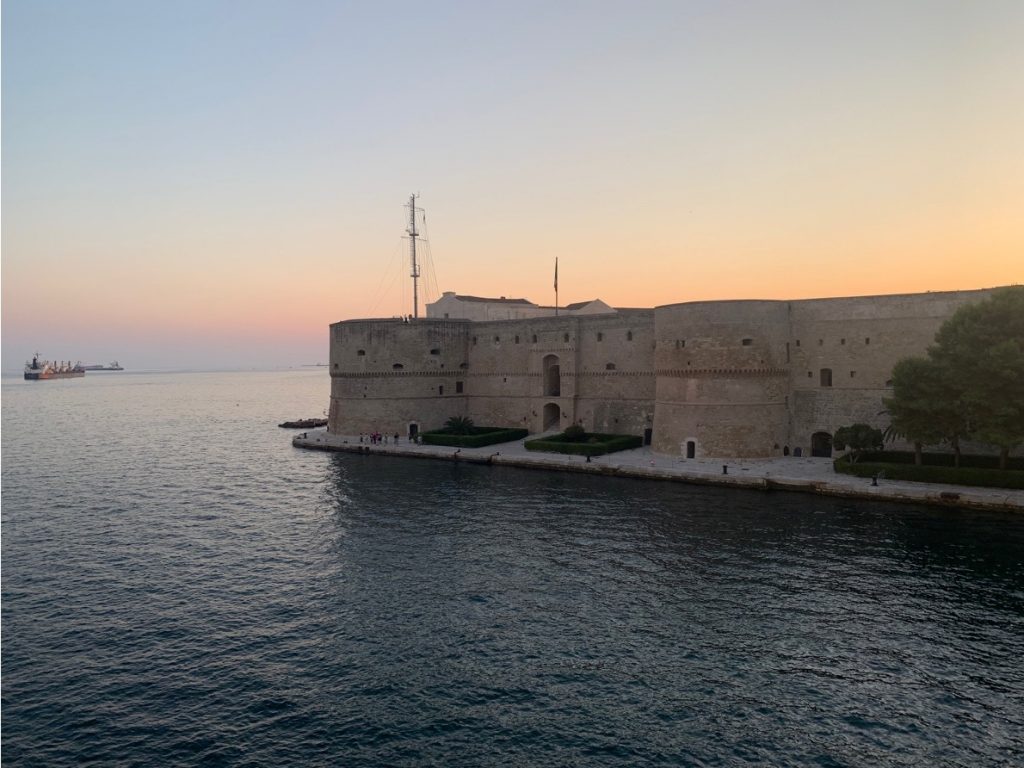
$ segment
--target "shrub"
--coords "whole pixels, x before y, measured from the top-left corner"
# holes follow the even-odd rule
[[[836,449],[842,451],[849,447],[853,462],[857,461],[863,453],[874,449],[881,450],[884,443],[883,434],[881,430],[864,423],[856,423],[849,426],[842,427],[835,432],[833,442]]]
[[[574,442],[582,442],[587,438],[587,434],[583,427],[577,424],[573,424],[566,428],[562,434],[566,440]]]
[[[580,442],[567,438],[566,433],[566,432],[541,439],[527,441],[524,446],[529,450],[577,455],[594,456],[641,447],[643,442],[641,437],[636,436],[593,433],[586,434],[587,442]]]
[[[429,445],[437,445],[472,448],[480,447],[519,440],[527,436],[529,430],[517,428],[485,427],[471,427],[471,431],[467,434],[456,434],[447,428],[421,433],[422,442]]]
[[[858,461],[865,461],[900,464],[914,464],[914,453],[907,451],[870,451],[862,453]],[[963,468],[979,468],[996,469],[999,465],[999,456],[990,455],[962,454],[960,463]],[[922,462],[923,466],[946,467],[954,467],[955,456],[951,453],[930,453],[922,453]],[[1008,469],[1015,470],[1024,470],[1024,457],[1013,457],[1008,460]]]
[[[851,462],[848,456],[841,457],[834,462],[835,472],[861,477],[871,477],[882,473],[885,479],[950,484],[970,486],[1017,489],[1024,490],[1024,470],[990,468],[971,466],[922,466],[913,464],[913,454],[905,454],[901,461],[871,461],[866,454],[855,463]],[[997,457],[972,457],[976,458],[991,458],[994,464],[998,462]],[[892,454],[887,452],[885,455],[888,460]],[[949,455],[950,465],[953,458]]]

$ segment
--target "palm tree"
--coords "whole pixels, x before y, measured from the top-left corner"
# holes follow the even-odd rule
[[[475,424],[471,418],[463,416],[452,416],[446,421],[444,426],[451,434],[460,435],[466,435],[471,434]]]

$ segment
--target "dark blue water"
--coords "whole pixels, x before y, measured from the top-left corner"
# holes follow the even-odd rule
[[[440,463],[295,451],[277,421],[320,414],[327,403],[328,377],[321,371],[217,374],[89,374],[84,380],[34,383],[4,379],[2,408],[2,687],[4,764],[15,765],[567,765],[1008,765],[1024,763],[1024,517]]]

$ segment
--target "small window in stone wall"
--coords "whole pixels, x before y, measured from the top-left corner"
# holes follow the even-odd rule
[[[477,344],[477,338],[478,337],[474,336],[472,338],[472,344],[475,345]]]
[[[569,341],[569,334],[564,334],[563,338],[564,342],[568,343]]]
[[[444,394],[444,387],[445,386],[441,385],[438,388],[438,394],[441,396],[445,395]]]
[[[339,365],[338,363],[334,363],[333,366],[334,369],[338,369]]]
[[[394,363],[392,367],[394,371],[395,370],[401,370],[404,368],[403,364],[399,363]]]
[[[538,340],[538,336],[534,335],[532,337],[532,343],[536,344]]]
[[[468,367],[469,367],[467,362],[464,362],[459,365],[460,369],[468,369]]]
[[[750,338],[746,338],[742,339],[742,345],[745,346],[751,346],[752,344],[752,339]]]
[[[520,343],[520,339],[519,335],[515,335],[514,338],[514,342],[515,344],[519,344]]]
[[[813,372],[809,371],[807,373],[807,377],[809,378],[813,378]]]
[[[856,371],[852,370],[850,372],[850,378],[855,378],[856,376]]]
[[[599,332],[598,332],[596,336],[598,342],[603,341],[603,333]]]
[[[801,343],[799,339],[795,340],[795,345],[796,347],[800,347],[801,345]]]
[[[818,342],[819,346],[823,346],[823,339],[819,339]]]
[[[840,340],[841,345],[845,345],[846,344],[846,340],[845,338],[841,338],[841,342]]]
[[[864,345],[869,345],[871,341],[870,337],[865,337],[864,343],[866,344]]]
[[[457,381],[456,384],[456,393],[459,394],[463,393],[463,382],[461,381]]]
[[[631,331],[627,331],[626,337],[628,342],[633,340],[633,332]]]
[[[820,371],[820,387],[832,387],[832,370],[828,368],[822,368]]]
[[[894,380],[890,379],[885,382],[885,386],[888,388],[892,388],[893,386],[893,381]]]
[[[430,355],[436,356],[440,355],[440,349],[438,348],[432,348],[430,351]]]
[[[494,337],[494,342],[496,343],[500,343],[500,336],[496,335]]]
[[[605,366],[606,370],[616,370],[616,365],[613,363],[608,362]]]
[[[357,356],[365,356],[366,353],[365,350],[360,349],[358,350],[357,351]]]

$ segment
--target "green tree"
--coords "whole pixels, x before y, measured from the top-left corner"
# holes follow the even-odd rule
[[[446,420],[444,427],[452,434],[459,435],[467,435],[471,434],[475,424],[471,418],[463,416],[452,416]]]
[[[884,435],[889,439],[902,438],[913,444],[916,464],[921,465],[923,446],[949,440],[956,451],[959,444],[959,432],[966,427],[961,412],[957,409],[955,392],[951,390],[948,379],[940,365],[930,358],[905,358],[894,367],[892,375],[893,396],[882,400],[891,421]]]
[[[866,451],[882,449],[884,442],[883,431],[864,423],[855,423],[855,424],[838,429],[833,436],[833,445],[839,450],[845,450],[848,446],[851,451],[851,461],[856,462],[862,453]]]
[[[1000,466],[1005,469],[1009,452],[1024,441],[1024,285],[996,290],[986,301],[962,307],[941,327],[929,355],[949,376],[950,387],[959,395],[959,406],[969,421],[971,437],[998,447],[1000,451]]]

